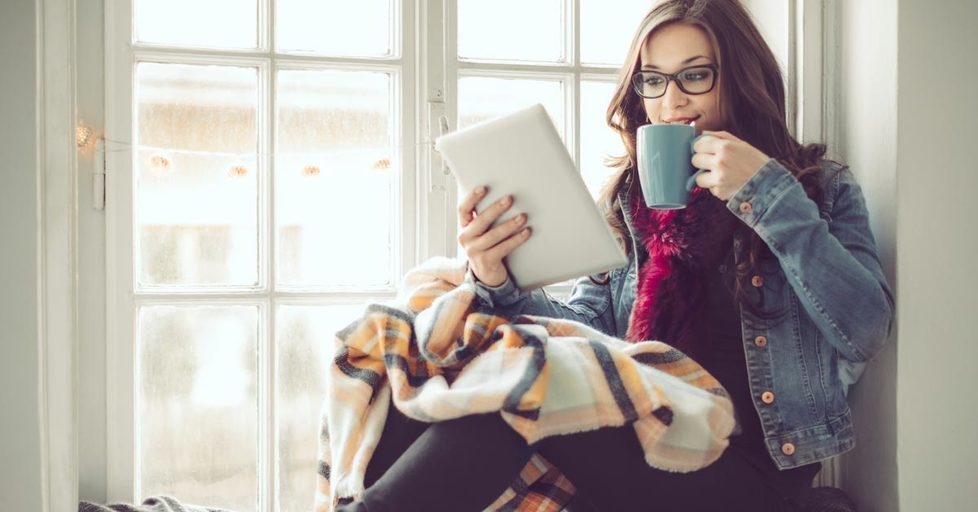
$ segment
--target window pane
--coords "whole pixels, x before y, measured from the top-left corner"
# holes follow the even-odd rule
[[[608,2],[596,0],[581,0],[581,62],[588,64],[605,64],[619,66],[623,64],[633,36],[643,18],[654,4],[648,0],[616,0],[613,8],[609,8]]]
[[[335,333],[360,316],[364,305],[331,305],[327,306],[283,306],[278,308],[276,343],[277,353],[277,376],[278,434],[279,508],[280,512],[307,512],[313,500],[317,480],[320,409],[326,393],[325,376],[332,358]]]
[[[136,261],[139,286],[180,285],[214,286],[256,285],[258,281],[257,234],[258,177],[257,154],[257,69],[248,68],[140,63],[136,71],[137,133],[135,217],[138,249]]]
[[[566,140],[564,126],[564,95],[562,82],[555,80],[512,79],[504,78],[476,77],[464,77],[459,80],[458,91],[459,100],[458,107],[459,117],[458,124],[460,128],[509,113],[539,103],[543,104],[562,137]]]
[[[566,54],[563,50],[564,30],[563,0],[534,0],[530,1],[516,0],[458,0],[458,51],[460,59],[564,62]]]
[[[581,81],[581,174],[593,197],[597,198],[603,186],[611,176],[613,170],[605,165],[604,161],[607,156],[622,156],[625,151],[620,138],[605,122],[605,113],[615,89],[615,83],[608,81]]]
[[[276,5],[276,48],[283,51],[310,52],[342,56],[392,56],[392,2],[401,0],[277,0]]]
[[[140,308],[139,314],[137,392],[138,498],[162,494],[179,497],[182,502],[226,508],[237,511],[255,511],[258,499],[258,433],[257,356],[258,308],[244,306],[198,307],[153,306]]]
[[[277,283],[291,287],[384,285],[391,282],[393,262],[393,214],[395,177],[399,160],[393,149],[391,76],[385,73],[299,70],[283,70],[278,73],[278,138],[275,175],[276,191],[276,229],[278,234]]]
[[[136,40],[140,42],[185,46],[197,46],[225,48],[257,48],[258,10],[258,0],[133,0],[134,8],[134,24]]]

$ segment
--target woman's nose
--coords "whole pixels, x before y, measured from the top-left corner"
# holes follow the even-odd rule
[[[689,100],[688,96],[681,90],[675,81],[670,81],[668,85],[662,100],[663,107],[668,111],[676,107],[684,106]]]

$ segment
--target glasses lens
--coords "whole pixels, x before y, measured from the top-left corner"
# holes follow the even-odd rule
[[[654,97],[661,96],[665,91],[668,80],[664,75],[657,73],[648,71],[636,73],[633,78],[633,82],[636,92],[642,96],[647,97]]]
[[[686,69],[680,72],[678,78],[684,90],[689,93],[694,94],[700,94],[705,93],[712,89],[714,83],[715,75],[713,69],[706,67],[695,67]]]

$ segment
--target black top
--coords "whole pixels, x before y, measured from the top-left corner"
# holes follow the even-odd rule
[[[690,350],[692,356],[723,385],[730,395],[742,430],[740,434],[731,437],[728,450],[736,450],[757,467],[776,488],[785,495],[794,496],[804,487],[808,487],[822,466],[819,462],[782,471],[777,468],[767,451],[759,417],[751,396],[741,324],[739,305],[734,301],[734,283],[731,271],[726,283],[718,269],[713,269],[704,278],[704,296],[697,311],[696,325],[701,329],[697,338],[697,343],[703,343]],[[734,263],[730,257],[728,265]]]

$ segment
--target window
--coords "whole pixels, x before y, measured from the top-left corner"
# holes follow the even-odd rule
[[[107,498],[134,502],[149,494],[167,493],[191,503],[262,512],[307,510],[314,492],[320,404],[334,332],[355,317],[366,303],[390,299],[404,270],[433,255],[455,255],[455,185],[429,144],[445,128],[454,129],[537,102],[545,105],[594,196],[610,175],[603,156],[622,153],[619,139],[604,124],[604,113],[634,28],[651,3],[647,0],[619,1],[613,10],[599,0],[479,1],[361,0],[133,0],[107,3],[106,113],[109,162],[107,215],[108,411]]]
[[[412,39],[413,3],[395,1],[251,0],[136,0],[107,4],[111,56],[108,69],[110,164],[109,193],[110,311],[109,381],[109,498],[136,502],[148,495],[169,494],[188,502],[246,511],[308,511],[316,480],[319,408],[334,332],[357,316],[364,303],[390,299],[402,271],[415,262],[415,147],[414,109],[416,66]]]

